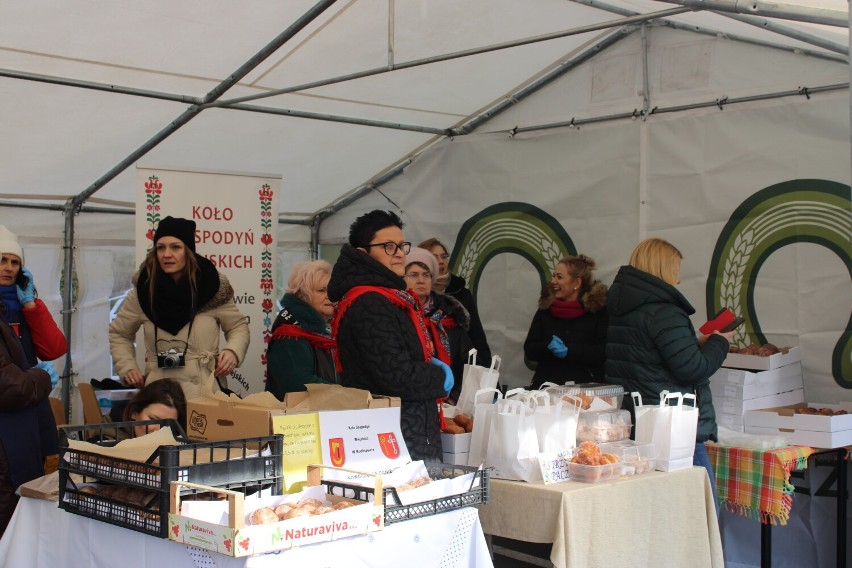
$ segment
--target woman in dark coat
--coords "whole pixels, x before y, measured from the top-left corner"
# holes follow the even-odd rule
[[[707,468],[715,495],[714,476],[704,444],[707,440],[717,441],[717,428],[709,378],[721,365],[727,355],[729,343],[735,332],[712,334],[698,337],[689,318],[696,310],[673,285],[679,284],[682,255],[678,249],[663,239],[649,238],[642,241],[633,251],[629,265],[620,267],[610,290],[607,304],[610,318],[606,349],[607,381],[624,386],[626,392],[639,391],[645,405],[659,404],[661,391],[695,393],[699,414],[694,464]],[[624,407],[633,412],[633,402],[625,396]]]
[[[17,503],[15,492],[19,485],[43,475],[44,451],[45,444],[56,446],[56,426],[44,423],[40,418],[39,406],[46,403],[52,388],[50,375],[45,371],[29,364],[17,336],[11,327],[0,319],[0,537],[6,529]]]
[[[543,289],[539,304],[539,308],[534,317],[524,344],[525,358],[538,364],[531,384],[533,389],[537,389],[546,381],[562,384],[568,381],[580,382],[602,382],[604,378],[605,347],[608,319],[606,308],[607,287],[593,278],[594,260],[584,255],[566,257],[558,263],[548,286]]]
[[[404,241],[401,220],[394,213],[376,210],[358,217],[350,229],[349,244],[343,246],[329,282],[329,298],[339,304],[332,325],[333,335],[337,341],[342,385],[364,389],[376,394],[395,396],[401,398],[401,431],[412,459],[441,460],[442,454],[437,399],[446,396],[454,384],[450,368],[433,355],[425,320],[418,301],[407,292],[403,278],[406,256],[411,243]]]
[[[288,287],[281,301],[282,309],[273,324],[267,357],[266,390],[273,393],[279,400],[283,400],[286,392],[306,391],[306,384],[326,383],[339,384],[334,366],[333,353],[336,346],[330,334],[329,322],[334,312],[334,305],[328,298],[327,288],[332,266],[322,259],[294,264],[288,283]]]

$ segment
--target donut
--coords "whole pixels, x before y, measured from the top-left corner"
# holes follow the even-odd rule
[[[427,484],[432,481],[430,477],[419,477],[411,481],[410,484],[413,488],[417,488]]]
[[[319,515],[327,513],[332,512],[336,510],[331,507],[325,506],[320,506],[316,508],[310,513],[313,515]]]
[[[304,498],[298,502],[298,507],[303,507],[306,505],[312,505],[315,507],[322,506],[327,504],[322,501],[318,499],[314,498]]]
[[[268,507],[264,507],[254,511],[250,516],[250,523],[253,525],[276,523],[279,519],[274,510]]]
[[[348,501],[341,501],[337,503],[333,506],[334,511],[335,510],[339,510],[347,508],[355,505],[356,504]]]

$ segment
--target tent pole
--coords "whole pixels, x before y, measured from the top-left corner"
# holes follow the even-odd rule
[[[392,69],[385,67],[380,67],[285,88],[266,91],[262,93],[220,101],[206,105],[221,107],[310,89],[409,68],[492,52],[581,34],[613,28],[676,15],[692,11],[684,7],[642,14],[638,14],[621,19],[587,25],[563,31],[477,48],[400,63],[396,63]]]
[[[61,378],[62,386],[62,401],[66,414],[66,422],[70,423],[71,414],[70,397],[71,391],[73,363],[71,353],[71,337],[72,315],[76,308],[72,306],[74,278],[73,265],[73,249],[74,221],[77,213],[76,208],[68,204],[65,209],[64,240],[63,250],[64,256],[64,264],[62,280],[63,285],[61,291],[63,306],[62,312],[63,330],[68,346],[65,356],[65,364]]]
[[[748,14],[839,27],[849,28],[850,24],[847,12],[843,11],[788,4],[781,4],[772,1],[756,0],[750,0],[746,3],[742,3],[738,0],[658,0],[663,2],[685,6],[698,10],[704,10]]]
[[[847,47],[773,21],[760,17],[724,13],[718,13],[723,16],[794,39],[843,55],[848,56],[849,51]],[[573,2],[624,16],[636,15],[637,12],[595,0],[572,0]],[[668,19],[660,19],[656,23],[676,29],[714,36],[718,36],[721,32],[692,25],[684,24]],[[724,33],[725,38],[754,45],[759,45],[791,52],[798,51],[792,47],[754,39],[734,34]],[[828,56],[819,52],[803,50],[798,50],[810,57],[824,58],[834,61],[846,61],[845,57],[841,59]]]
[[[643,91],[643,110],[642,112],[643,118],[648,116],[650,109],[650,84],[648,68],[649,63],[648,50],[647,26],[644,22],[640,27],[641,39],[642,67]]]

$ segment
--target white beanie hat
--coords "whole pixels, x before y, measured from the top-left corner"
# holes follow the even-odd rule
[[[432,282],[434,282],[438,275],[438,263],[436,258],[431,252],[419,247],[412,247],[406,257],[405,266],[406,270],[412,263],[418,263],[424,265],[429,270],[432,275]]]
[[[24,260],[23,250],[18,242],[17,236],[4,226],[0,224],[0,253],[11,254],[18,256],[23,264]]]

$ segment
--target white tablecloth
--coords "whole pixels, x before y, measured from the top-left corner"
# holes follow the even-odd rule
[[[389,525],[383,531],[322,544],[312,545],[272,554],[236,559],[162,539],[69,513],[59,509],[56,502],[22,498],[8,528],[0,542],[0,567],[7,568],[112,568],[258,568],[275,566],[308,567],[313,566],[349,568],[398,567],[493,567],[476,508],[466,508]]]
[[[722,568],[724,563],[720,534],[708,475],[704,468],[691,468],[669,473],[655,472],[598,484],[571,481],[549,485],[491,479],[489,504],[480,506],[480,514],[485,533],[535,543],[553,543],[550,559],[557,568],[617,568],[627,566],[689,566],[693,568]]]

